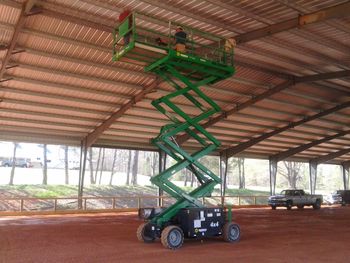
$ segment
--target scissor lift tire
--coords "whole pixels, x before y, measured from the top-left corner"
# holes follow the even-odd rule
[[[144,230],[145,232],[145,225],[146,227],[147,223],[142,223],[138,228],[136,233],[137,237],[138,240],[145,243],[151,243],[156,239],[153,237],[149,237],[145,235]]]
[[[161,234],[161,243],[162,243],[164,247],[175,250],[176,249],[180,248],[183,244],[184,240],[184,236],[183,232],[181,228],[177,226],[172,225],[170,226],[165,227]]]

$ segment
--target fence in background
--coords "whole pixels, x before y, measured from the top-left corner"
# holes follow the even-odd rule
[[[43,198],[29,198],[25,197],[15,198],[0,198],[0,213],[5,212],[20,212],[51,212],[72,211],[77,210],[81,211],[108,210],[134,210],[145,207],[156,207],[159,203],[162,206],[169,206],[175,201],[172,197],[166,196],[108,196],[104,197],[83,197],[80,199],[76,197],[59,198],[55,197]],[[250,205],[267,205],[268,196],[213,196],[211,197],[203,197],[201,201],[207,206],[229,205],[233,206]],[[81,201],[82,209],[78,209],[79,205],[79,201]]]

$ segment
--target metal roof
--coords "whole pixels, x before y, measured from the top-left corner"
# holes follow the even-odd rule
[[[340,163],[350,160],[350,70],[350,1],[328,0],[298,0],[294,1],[274,0],[262,1],[166,0],[162,1],[148,0],[75,0],[22,1],[0,0],[0,56],[1,62],[0,81],[0,140],[10,140],[45,143],[78,145],[92,134],[97,138],[90,141],[97,146],[122,147],[141,149],[155,149],[149,142],[150,138],[156,137],[161,126],[167,123],[167,119],[153,108],[150,102],[170,91],[172,87],[157,81],[156,76],[144,72],[142,67],[122,62],[112,62],[112,30],[122,9],[127,7],[141,14],[137,22],[146,27],[161,31],[165,29],[169,20],[222,37],[235,36],[238,42],[235,52],[237,73],[231,78],[211,86],[203,87],[203,91],[220,105],[224,111],[207,124],[208,128],[222,143],[221,151],[231,155],[264,158],[279,155],[291,159],[307,161],[331,154],[329,162]],[[194,114],[195,110],[187,101],[179,99],[178,103]],[[197,146],[193,140],[184,141],[184,147],[195,150]],[[290,154],[292,149],[298,147],[297,153]]]

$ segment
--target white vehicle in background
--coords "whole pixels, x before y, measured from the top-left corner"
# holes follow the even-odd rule
[[[33,167],[33,166],[29,159],[20,158],[16,158],[15,165],[16,167],[29,168]],[[0,166],[3,167],[12,167],[13,165],[13,160],[4,160],[0,162]]]
[[[336,192],[325,196],[324,199],[325,203],[329,205],[338,204],[342,204],[343,202],[342,196],[338,193]]]

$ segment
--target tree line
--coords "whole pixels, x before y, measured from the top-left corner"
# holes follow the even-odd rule
[[[148,176],[153,176],[159,173],[159,165],[158,160],[159,156],[158,152],[143,151],[119,149],[93,148],[88,149],[85,177],[88,178],[90,184],[95,185],[101,185],[103,176],[107,176],[105,172],[109,171],[109,185],[112,185],[117,172],[126,174],[125,185],[138,185],[138,174],[142,174]],[[278,175],[280,176],[279,183],[287,186],[290,188],[307,188],[306,163],[284,161],[279,163],[278,170]],[[246,171],[245,158],[230,158],[228,161],[227,179],[225,181],[225,189],[229,185],[237,185],[239,189],[246,189]],[[69,159],[76,159],[80,154],[79,148],[62,145],[59,149],[63,152],[65,183],[68,185],[70,181],[70,174]],[[194,175],[189,171],[185,169],[174,175],[173,180],[182,181],[184,186],[188,186],[193,187],[198,184]],[[42,184],[47,186],[48,180],[48,153],[50,152],[46,143],[38,146],[42,149]],[[214,156],[205,156],[200,161],[216,174],[219,174],[219,158]],[[9,185],[13,186],[16,166],[16,160],[17,150],[22,146],[17,142],[13,143],[12,164],[9,181]],[[322,186],[327,183],[327,179],[322,179],[322,171],[321,169],[318,184]],[[174,161],[167,157],[167,167],[171,166]],[[269,178],[267,176],[264,180],[268,183]]]

